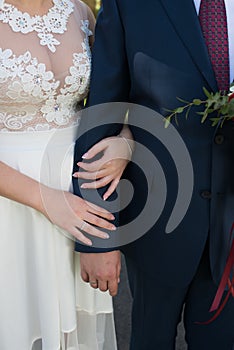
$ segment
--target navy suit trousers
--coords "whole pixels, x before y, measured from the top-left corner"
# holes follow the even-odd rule
[[[126,260],[131,290],[133,298],[132,323],[132,333],[130,350],[175,350],[175,340],[177,332],[177,326],[181,319],[184,307],[183,317],[186,335],[185,335],[188,346],[188,350],[234,350],[234,330],[233,326],[234,304],[234,298],[230,297],[228,302],[218,318],[208,325],[195,323],[209,320],[213,314],[209,313],[209,309],[215,295],[217,288],[212,279],[210,270],[208,245],[207,243],[198,268],[190,284],[186,287],[182,287],[170,286],[170,276],[168,276],[168,286],[158,285],[157,276],[148,274],[136,268],[132,260],[126,256]]]

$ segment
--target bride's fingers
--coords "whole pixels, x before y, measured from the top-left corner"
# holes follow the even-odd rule
[[[108,175],[110,176],[106,176],[96,181],[95,181],[88,183],[83,183],[81,186],[82,189],[96,189],[101,188],[107,185],[112,181],[113,177],[112,175]]]
[[[77,227],[72,227],[68,232],[78,240],[84,244],[90,246],[92,246],[92,241],[88,238],[83,235],[78,229]]]
[[[115,219],[114,215],[105,209],[98,206],[92,203],[86,201],[87,205],[87,209],[86,212],[83,216],[84,218],[86,217],[84,215],[88,215],[87,214],[87,213],[91,213],[100,217],[104,219],[110,220],[114,220]]]
[[[105,232],[104,232],[93,226],[88,223],[87,222],[85,226],[82,230],[87,233],[93,236],[104,239],[108,239],[109,237],[109,235]]]
[[[117,179],[114,179],[108,189],[103,196],[103,199],[106,200],[110,197],[110,196],[116,189],[119,183],[120,179],[119,178],[115,178]]]
[[[107,233],[103,232],[92,226],[87,223],[86,223],[85,227],[82,230],[87,233],[93,236],[104,239],[108,239],[109,237],[109,235]],[[78,227],[76,227],[72,229],[71,228],[70,232],[73,236],[81,242],[89,246],[93,245],[92,244],[92,241],[88,238],[80,231]]]
[[[98,160],[90,163],[82,162],[78,162],[77,165],[84,170],[88,172],[95,172],[103,170],[104,168],[108,166],[108,160],[105,160],[101,158],[101,159]]]
[[[73,174],[73,178],[74,177],[82,179],[91,180],[95,180],[103,177],[107,175],[109,172],[107,168],[104,169],[96,172],[88,172],[84,171],[80,172],[76,172]]]
[[[84,159],[90,159],[94,157],[99,153],[103,151],[106,147],[106,142],[103,140],[102,140],[96,144],[85,153],[82,157]]]
[[[112,157],[105,158],[103,157],[97,161],[91,162],[93,163],[88,163],[78,162],[77,165],[85,171],[83,172],[79,171],[74,173],[73,176],[76,177],[82,177],[83,179],[83,173],[94,173],[92,174],[99,173],[103,173],[113,173],[114,169],[125,168],[128,162],[129,161],[124,158]]]
[[[115,225],[91,213],[86,213],[84,220],[93,225],[97,226],[97,227],[113,231],[117,230],[116,229]],[[82,229],[86,231],[86,227]]]

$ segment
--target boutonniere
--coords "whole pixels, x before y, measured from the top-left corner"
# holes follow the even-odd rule
[[[171,113],[165,118],[165,126],[167,127],[174,118],[179,124],[178,117],[179,115],[186,112],[185,117],[188,118],[190,111],[193,106],[203,106],[203,110],[196,113],[201,119],[201,123],[204,123],[207,119],[211,120],[213,126],[219,125],[222,126],[224,122],[229,120],[233,120],[234,114],[234,83],[231,83],[229,93],[225,95],[219,91],[214,93],[209,91],[205,88],[203,88],[204,95],[204,99],[195,98],[190,102],[184,100],[178,97],[177,99],[183,104],[179,107],[173,110],[166,110]]]

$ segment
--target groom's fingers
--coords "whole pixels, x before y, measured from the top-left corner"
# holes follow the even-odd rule
[[[89,277],[88,273],[83,270],[81,270],[81,277],[84,282],[89,282]]]
[[[98,289],[98,280],[96,278],[92,277],[89,276],[89,283],[92,288],[97,289]]]
[[[103,292],[104,292],[108,290],[108,282],[105,280],[98,280],[98,288]]]
[[[118,279],[114,279],[109,281],[108,280],[108,285],[109,293],[111,296],[115,296],[117,294],[118,290]]]

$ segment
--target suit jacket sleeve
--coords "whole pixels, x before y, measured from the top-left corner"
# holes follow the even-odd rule
[[[124,32],[118,7],[116,0],[103,0],[102,7],[98,15],[95,33],[95,39],[92,56],[92,70],[89,96],[87,106],[82,115],[81,121],[78,132],[78,136],[75,147],[74,166],[74,171],[78,171],[77,163],[85,152],[102,139],[110,136],[117,135],[121,130],[125,112],[122,107],[118,102],[127,102],[129,97],[129,91],[130,85],[128,67],[125,49],[125,43]],[[112,249],[98,249],[87,247],[77,243],[76,250],[84,252],[100,252],[114,250]],[[80,187],[74,178],[73,183],[74,193],[81,196]],[[103,193],[106,189],[101,189],[99,193]],[[93,190],[88,190],[90,199],[90,192]]]

